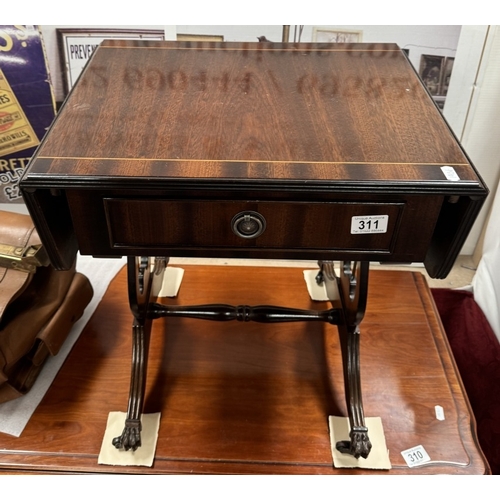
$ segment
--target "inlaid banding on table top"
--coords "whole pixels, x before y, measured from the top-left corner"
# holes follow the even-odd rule
[[[60,156],[46,156],[40,155],[37,159],[61,160],[72,159],[70,160],[129,161],[153,161],[176,162],[231,163],[260,164],[299,164],[322,165],[408,165],[441,166],[445,165],[454,166],[467,166],[470,164],[464,163],[457,163],[449,162],[445,163],[429,162],[419,162],[418,164],[410,162],[381,162],[359,161],[323,161],[281,160],[258,160],[226,159],[199,159],[177,158],[148,158],[104,157]]]
[[[67,178],[100,176],[120,177],[125,176],[137,179],[143,177],[201,179],[221,180],[226,179],[253,180],[251,179],[321,182],[363,181],[381,184],[388,182],[405,182],[417,179],[421,182],[429,182],[450,183],[441,169],[446,165],[453,168],[460,180],[460,184],[477,185],[478,181],[469,165],[464,163],[410,163],[326,162],[221,160],[120,158],[44,157],[40,156],[30,170],[32,174],[41,173],[49,175],[63,174]]]

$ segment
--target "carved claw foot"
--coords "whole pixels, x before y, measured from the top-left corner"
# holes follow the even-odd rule
[[[350,432],[350,441],[340,441],[336,443],[336,449],[342,453],[351,454],[357,459],[361,457],[366,459],[368,456],[372,447],[371,443],[368,436],[368,428],[358,428],[360,429],[355,429]]]
[[[118,449],[125,449],[126,451],[130,450],[134,451],[141,446],[141,428],[142,430],[141,422],[137,420],[131,420],[127,419],[125,423],[125,427],[121,435],[122,436],[117,437],[112,440],[112,444]]]

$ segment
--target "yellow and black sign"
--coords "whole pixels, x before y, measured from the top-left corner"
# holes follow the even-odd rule
[[[38,26],[30,25],[0,25],[0,203],[22,203],[23,199],[18,185],[27,164],[55,117],[55,108],[52,88],[42,36]]]
[[[0,68],[0,155],[6,155],[32,147],[37,146],[40,142],[24,113],[2,70]]]

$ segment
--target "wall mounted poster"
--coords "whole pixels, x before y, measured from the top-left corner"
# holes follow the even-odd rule
[[[164,31],[160,30],[118,29],[67,29],[57,29],[58,43],[62,69],[64,80],[64,88],[66,94],[70,91],[94,51],[104,39],[132,39],[155,40],[164,40]]]
[[[36,26],[24,25],[14,25],[10,26],[0,25],[0,203],[19,203],[23,202],[18,186],[22,174],[36,148],[55,117],[55,105],[41,33]]]

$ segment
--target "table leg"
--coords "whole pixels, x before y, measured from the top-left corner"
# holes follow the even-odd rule
[[[366,309],[369,267],[369,262],[341,262],[340,277],[336,276],[332,261],[320,261],[320,278],[324,281],[328,297],[332,300],[338,288],[342,305],[343,320],[339,323],[338,328],[342,354],[346,400],[351,431],[350,436],[350,441],[339,441],[336,445],[337,450],[350,454],[357,458],[362,457],[367,459],[372,446],[368,436],[368,429],[365,424],[361,389],[360,372],[359,342],[360,334],[359,325],[363,318]]]
[[[144,398],[147,370],[147,362],[152,322],[148,315],[148,311],[151,305],[156,299],[155,292],[157,279],[161,279],[167,262],[164,258],[155,259],[154,267],[151,271],[152,263],[151,258],[143,257],[129,257],[127,264],[129,297],[130,307],[134,316],[132,330],[132,366],[128,408],[125,426],[121,435],[113,439],[112,443],[117,449],[134,450],[141,446],[141,416]]]

